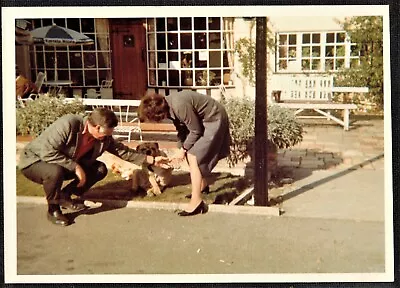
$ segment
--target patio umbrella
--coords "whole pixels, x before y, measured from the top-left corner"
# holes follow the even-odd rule
[[[33,42],[33,44],[38,45],[52,46],[57,47],[57,46],[62,47],[68,46],[87,45],[93,44],[94,42],[91,38],[79,32],[63,27],[62,27],[55,24],[43,27],[35,29],[30,32]],[[57,80],[57,58],[55,54],[54,68],[55,66],[55,80]]]

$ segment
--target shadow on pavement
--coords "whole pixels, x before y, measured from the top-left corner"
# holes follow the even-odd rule
[[[79,212],[66,213],[63,215],[67,216],[72,223],[75,223],[74,219],[81,215],[92,215],[112,210],[120,209],[126,207],[128,203],[128,201],[124,200],[115,200],[111,201],[103,200],[96,201],[98,200],[94,200],[92,201],[101,203],[101,206],[84,210],[78,211]]]
[[[186,196],[190,194],[191,188],[190,174],[186,171],[178,171],[172,175],[171,187],[167,187],[161,195],[148,197],[146,191],[140,189],[134,193],[131,189],[131,181],[127,181],[123,179],[105,183],[100,183],[89,190],[83,196],[85,200],[97,202],[116,202],[120,201],[122,203],[133,200],[143,201],[170,202],[178,202],[187,201]],[[207,179],[210,189],[209,193],[202,195],[205,201],[216,204],[225,204],[229,203],[231,198],[239,195],[243,190],[251,185],[252,180],[247,177],[238,176],[223,172],[224,173],[216,172],[210,175]],[[89,213],[96,213],[101,212],[104,210],[95,210]],[[103,209],[109,210],[109,206]]]
[[[356,164],[342,171],[330,176],[324,178],[309,184],[305,185],[300,188],[283,195],[282,196],[282,201],[285,201],[297,196],[310,190],[313,189],[318,186],[338,178],[348,174],[358,169],[359,169],[368,164],[370,164],[384,157],[384,153],[381,154],[376,156],[372,158],[366,160],[358,164]]]
[[[332,152],[318,149],[291,148],[284,150],[280,156],[283,158],[278,159],[279,166],[271,173],[271,177],[268,183],[268,202],[270,206],[280,205],[283,201],[296,196],[312,188],[311,187],[307,187],[296,190],[285,195],[286,198],[282,197],[282,192],[279,188],[286,185],[290,185],[297,181],[307,178],[312,175],[314,171],[328,170],[344,162],[341,153]],[[253,160],[246,165],[245,176],[251,180],[250,186],[254,184],[254,164]],[[243,203],[251,198],[251,193],[248,196],[244,197],[242,203]]]

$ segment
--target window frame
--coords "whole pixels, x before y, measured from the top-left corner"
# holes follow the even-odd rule
[[[357,43],[352,43],[346,31],[340,30],[333,30],[329,31],[315,31],[287,32],[281,31],[276,33],[275,38],[276,36],[275,68],[275,72],[280,74],[291,73],[314,73],[318,74],[322,73],[337,72],[342,68],[350,68],[352,61],[357,66],[360,62],[360,58],[359,51],[356,55],[352,55],[352,47],[356,47]],[[289,45],[280,42],[282,35],[295,35],[297,43]],[[281,58],[281,52],[290,47],[295,47],[295,57],[289,57],[289,53],[285,56]],[[331,42],[327,41],[327,36],[333,33],[333,41]],[[319,35],[319,42],[313,42],[313,35]],[[333,47],[333,55],[327,55],[329,47]],[[344,34],[343,41],[338,41],[338,35]],[[309,35],[309,42],[304,42],[304,35]],[[287,62],[286,69],[281,68],[285,60]],[[339,60],[343,62],[343,67],[338,67]],[[288,71],[289,63],[293,61],[293,66]],[[332,69],[329,70],[328,63],[332,63]],[[339,51],[343,51],[341,55],[336,54]],[[313,51],[317,52],[319,49],[319,53],[313,54]],[[338,50],[341,46],[344,50]],[[309,52],[304,55],[308,48]],[[308,65],[308,69],[303,68]]]
[[[229,66],[229,61],[223,58],[229,58],[228,53],[231,53],[231,60],[234,56],[234,47],[227,47],[224,45],[227,33],[233,38],[233,30],[225,30],[223,17],[157,17],[153,18],[146,18],[147,75],[148,79],[148,87],[153,88],[161,87],[166,88],[186,88],[190,87],[203,88],[209,88],[218,86],[222,82],[228,86],[232,85],[231,81],[225,82],[225,73],[230,75],[233,70],[233,62]],[[216,48],[210,48],[210,34],[217,39]],[[195,25],[195,21],[205,21],[204,29],[196,29]],[[212,22],[215,18],[219,18],[219,30],[212,26]],[[191,48],[182,48],[185,38],[189,40]],[[190,30],[187,26],[182,29],[182,19],[188,22],[190,18]],[[198,47],[202,33],[204,36],[205,46]],[[175,29],[169,29],[170,19],[176,19],[176,24],[171,25]],[[192,79],[192,84],[185,83],[185,75]],[[214,61],[217,62],[217,66],[210,61],[211,55],[214,55]],[[160,56],[165,57],[165,62],[159,62]],[[215,73],[214,78],[209,81],[211,73]],[[164,45],[159,45],[159,40],[165,41]],[[157,22],[161,26],[164,30],[157,28]],[[184,67],[187,62],[190,62],[190,67]],[[172,45],[169,41],[177,41]],[[184,64],[184,58],[189,59]],[[175,77],[170,76],[175,72]],[[213,80],[219,78],[219,82]],[[200,57],[205,60],[199,60]],[[227,66],[223,65],[227,62]],[[171,55],[174,56],[171,60]]]

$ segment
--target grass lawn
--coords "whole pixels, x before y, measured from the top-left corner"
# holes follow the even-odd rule
[[[189,201],[184,196],[191,193],[190,180],[189,172],[174,172],[171,187],[166,188],[161,196],[147,197],[145,191],[141,191],[135,194],[130,190],[130,181],[123,180],[120,176],[115,175],[110,170],[105,179],[95,184],[90,190],[85,193],[85,198],[90,199],[102,199],[131,200],[148,201],[171,202],[179,203]],[[213,173],[209,180],[211,194],[203,195],[204,200],[208,203],[224,204],[230,201],[237,196],[246,188],[252,186],[251,179],[245,177],[237,176],[227,173]],[[45,196],[42,186],[29,180],[17,169],[16,171],[17,181],[17,196]]]

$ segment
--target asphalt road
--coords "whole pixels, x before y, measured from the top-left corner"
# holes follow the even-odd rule
[[[258,215],[228,214],[215,212],[193,217],[178,217],[173,211],[153,209],[127,208],[118,209],[99,207],[77,216],[73,225],[66,227],[59,227],[48,222],[45,216],[46,205],[24,203],[18,204],[17,215],[17,270],[19,275],[33,274],[39,275],[90,274],[187,274],[274,273],[358,273],[385,272],[385,236],[383,221],[358,221],[339,219],[302,218],[288,217],[270,217]]]

